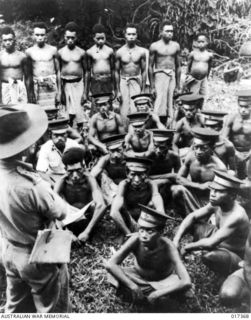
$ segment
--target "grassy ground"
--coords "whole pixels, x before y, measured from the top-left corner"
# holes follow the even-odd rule
[[[210,271],[201,263],[199,255],[188,255],[185,264],[191,277],[193,284],[193,290],[194,294],[189,298],[178,300],[169,300],[164,305],[153,308],[146,306],[137,306],[128,302],[124,302],[121,297],[116,295],[116,290],[107,283],[107,276],[103,266],[103,259],[108,259],[119,246],[117,242],[118,235],[116,227],[107,214],[100,223],[90,242],[83,247],[78,248],[73,245],[71,257],[71,262],[69,266],[71,276],[70,285],[70,293],[73,306],[73,312],[82,313],[86,312],[91,313],[125,313],[158,312],[193,313],[202,312],[206,313],[221,312],[248,312],[245,308],[241,307],[234,309],[226,309],[219,304],[218,295],[222,280]],[[238,86],[237,84],[226,85],[223,81],[216,79],[210,81],[210,93],[205,108],[221,109],[232,113],[237,107],[236,97],[233,96]],[[175,222],[169,221],[165,231],[166,236],[172,239],[178,224]],[[3,293],[0,302],[3,306],[5,298]],[[128,257],[126,264],[132,263],[132,257]],[[185,238],[185,243],[190,239]]]

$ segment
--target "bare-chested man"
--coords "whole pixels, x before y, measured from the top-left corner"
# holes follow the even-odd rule
[[[160,298],[177,291],[188,289],[191,285],[191,281],[187,271],[184,266],[177,250],[168,238],[161,236],[165,225],[166,218],[165,214],[144,206],[140,205],[141,211],[140,217],[138,221],[139,231],[131,236],[127,241],[112,257],[105,266],[113,277],[109,279],[111,283],[117,287],[124,285],[128,289],[132,295],[133,302],[146,301],[153,304]],[[134,265],[126,268],[120,266],[121,262],[132,252],[135,257]]]
[[[152,131],[146,129],[146,124],[149,117],[149,113],[145,112],[140,112],[134,113],[128,115],[129,120],[131,126],[128,133],[125,138],[125,143],[126,155],[132,157],[130,156],[143,157],[150,157],[154,152],[154,148],[153,135]]]
[[[188,57],[187,74],[185,81],[185,90],[205,96],[207,92],[207,79],[210,73],[213,56],[213,53],[207,50],[208,41],[208,37],[204,34],[200,33],[197,37],[197,48],[190,53]]]
[[[133,24],[128,24],[125,29],[125,34],[126,44],[119,49],[116,54],[116,80],[118,93],[117,96],[120,101],[122,98],[122,103],[120,111],[121,115],[125,117],[130,113],[136,112],[136,109],[132,100],[131,101],[131,97],[145,91],[146,79],[146,50],[143,48],[136,45],[137,35],[137,27]]]
[[[28,63],[28,74],[29,92],[28,90],[30,96],[29,101],[34,102],[38,104],[43,107],[52,107],[59,104],[61,100],[61,84],[59,63],[57,55],[57,51],[56,47],[46,44],[46,38],[47,28],[45,24],[41,22],[42,23],[35,23],[33,27],[34,33],[35,44],[31,47],[26,50],[27,59]]]
[[[164,130],[166,128],[161,122],[157,114],[154,113],[153,110],[152,100],[153,98],[151,94],[147,93],[142,93],[144,94],[139,94],[131,97],[137,110],[135,111],[140,112],[147,112],[149,113],[149,117],[146,124],[146,129],[156,129],[156,128]]]
[[[110,215],[122,232],[126,235],[137,230],[137,221],[140,214],[140,210],[138,206],[140,204],[151,206],[159,211],[164,212],[163,200],[154,181],[148,179],[149,175],[149,171],[151,164],[151,160],[144,158],[134,157],[128,157],[126,160],[126,172],[127,178],[121,181],[119,185],[117,194],[112,203]]]
[[[223,137],[222,136],[222,132],[224,120],[224,118],[227,114],[226,112],[211,110],[204,110],[200,113],[204,115],[204,127],[212,129],[220,133],[220,134],[217,141],[216,141],[214,145],[214,149],[213,149],[216,155],[221,159],[228,169],[235,171],[236,168],[235,163],[235,149],[232,142],[231,142],[227,139]]]
[[[1,34],[3,50],[0,53],[0,102],[4,104],[12,104],[27,103],[27,92],[26,88],[27,80],[27,69],[26,58],[25,54],[15,49],[15,34],[13,30],[9,27],[5,27],[1,30]]]
[[[209,185],[210,191],[209,203],[204,207],[189,214],[182,222],[174,238],[173,242],[177,248],[183,235],[190,230],[194,237],[194,242],[186,245],[180,252],[184,254],[196,250],[204,250],[209,251],[202,256],[203,262],[212,270],[225,276],[239,268],[238,264],[242,259],[244,255],[246,241],[249,229],[249,220],[245,211],[236,200],[236,196],[237,192],[240,187],[241,181],[228,173],[215,170],[215,177],[213,182]],[[215,216],[215,225],[207,222],[213,213]]]
[[[245,178],[247,174],[247,161],[249,160],[251,145],[251,90],[240,90],[237,92],[239,109],[238,112],[232,115],[228,118],[224,132],[225,137],[229,139],[233,143],[236,150],[236,163],[238,176],[241,180]]]
[[[115,82],[115,58],[114,54],[113,49],[105,44],[106,40],[106,34],[104,26],[100,24],[96,24],[93,28],[93,37],[95,44],[90,48],[86,51],[87,57],[87,71],[86,92],[86,96],[88,100],[90,91],[92,95],[107,93],[111,92],[115,94],[116,83]]]
[[[161,31],[161,39],[150,46],[150,52],[149,73],[152,93],[156,95],[154,110],[160,117],[161,121],[165,124],[168,116],[173,119],[173,95],[175,88],[179,91],[180,89],[180,75],[181,73],[179,57],[180,51],[180,46],[176,41],[172,41],[173,35],[173,27],[170,22],[164,21],[162,25]]]
[[[171,187],[175,211],[183,217],[196,210],[204,206],[209,201],[209,192],[208,187],[210,183],[214,178],[214,169],[219,170],[226,171],[226,167],[223,163],[217,156],[213,155],[213,146],[220,133],[206,128],[194,128],[192,131],[194,136],[193,141],[192,150],[187,155],[184,162],[179,171],[176,178],[176,184]]]
[[[176,125],[176,132],[174,136],[173,143],[173,148],[175,152],[179,154],[182,159],[186,156],[189,151],[193,141],[193,137],[192,130],[193,128],[202,127],[203,125],[202,120],[198,112],[197,103],[201,100],[201,96],[193,94],[189,94],[180,97],[180,101],[182,104],[182,110],[185,116],[179,120]]]
[[[94,96],[96,107],[98,112],[91,117],[90,121],[88,138],[89,142],[98,148],[103,154],[107,154],[108,152],[106,144],[101,141],[106,138],[117,134],[125,134],[125,128],[122,120],[120,115],[112,111],[111,110],[111,94],[100,94]]]
[[[66,45],[58,52],[61,71],[61,75],[62,87],[65,99],[66,110],[69,115],[70,119],[70,125],[73,126],[74,119],[76,121],[79,132],[82,129],[84,120],[83,112],[81,104],[83,104],[85,99],[84,86],[85,76],[84,78],[85,70],[85,51],[76,45],[77,37],[78,26],[73,22],[71,22],[66,25],[65,30],[65,39]]]

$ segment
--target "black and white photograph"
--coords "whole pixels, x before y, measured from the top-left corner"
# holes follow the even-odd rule
[[[170,314],[174,317],[206,316],[220,314],[229,318],[248,319],[251,311],[251,43],[251,0],[0,0],[0,318],[46,317],[78,319],[77,314],[118,315],[133,314],[137,317],[154,314],[163,318]]]

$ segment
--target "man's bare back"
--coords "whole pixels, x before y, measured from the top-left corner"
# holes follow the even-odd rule
[[[35,45],[30,48],[28,48],[26,52],[27,56],[31,59],[32,63],[33,77],[39,78],[40,77],[46,77],[52,75],[56,73],[54,59],[55,59],[57,55],[57,51],[56,47],[46,44],[45,43],[43,47],[39,47]]]
[[[85,51],[82,49],[76,46],[71,50],[67,47],[69,46],[64,46],[63,48],[59,50],[58,55],[59,55],[62,66],[61,67],[61,77],[65,79],[83,78],[83,60],[85,57]]]

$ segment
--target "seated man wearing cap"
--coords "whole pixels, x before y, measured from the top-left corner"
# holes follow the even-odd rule
[[[164,130],[165,129],[166,129],[165,125],[161,123],[161,122],[158,115],[152,112],[153,107],[152,102],[152,96],[151,94],[143,93],[145,94],[140,94],[132,96],[131,98],[134,102],[134,104],[137,110],[137,112],[147,112],[149,113],[149,117],[146,123],[146,129],[152,129],[156,128]]]
[[[118,185],[122,180],[126,179],[125,157],[124,154],[124,140],[125,134],[121,134],[119,135],[115,135],[107,138],[102,142],[106,144],[109,154],[101,157],[96,165],[92,168],[91,173],[95,178],[100,178],[101,182],[101,188],[105,199],[108,204],[111,204],[112,199],[117,193],[118,189]]]
[[[194,137],[193,139],[192,150],[187,155],[175,179],[176,184],[171,187],[174,206],[176,212],[184,217],[195,210],[200,208],[208,202],[209,198],[209,192],[208,187],[214,176],[214,169],[226,171],[226,168],[224,164],[217,156],[213,155],[213,146],[220,133],[206,128],[194,128],[192,131]]]
[[[192,144],[193,140],[192,129],[194,128],[203,127],[203,124],[199,114],[198,113],[197,103],[201,98],[197,95],[192,94],[181,97],[180,100],[183,102],[182,109],[185,115],[185,116],[178,121],[176,125],[176,132],[174,136],[173,143],[173,150],[180,155],[181,158],[184,158],[188,152]]]
[[[80,209],[89,204],[91,205],[86,212],[84,219],[72,223],[67,226],[81,241],[86,242],[89,238],[91,233],[98,222],[102,217],[105,211],[106,207],[101,191],[95,179],[86,169],[84,161],[85,153],[83,149],[74,147],[65,151],[62,158],[62,161],[66,169],[66,175],[59,180],[56,184],[54,190],[59,194],[71,205],[79,209]]]
[[[243,257],[249,229],[249,220],[245,211],[236,200],[236,195],[241,183],[241,181],[228,173],[215,170],[215,176],[214,180],[210,185],[210,194],[209,203],[205,206],[189,214],[182,222],[175,236],[173,241],[176,247],[179,247],[180,240],[184,234],[190,230],[193,234],[194,238],[194,242],[185,245],[182,251],[184,254],[196,250],[205,250],[209,252],[203,255],[202,260],[212,270],[225,276],[239,268],[238,264]],[[216,226],[205,221],[210,218],[212,214],[215,214]]]
[[[111,94],[100,94],[94,96],[95,102],[98,112],[91,117],[90,122],[88,138],[89,142],[95,146],[104,154],[108,153],[106,146],[102,141],[104,139],[110,136],[117,134],[124,134],[126,129],[125,128],[122,119],[120,115],[110,110],[111,108],[110,104],[111,102]]]
[[[245,248],[244,260],[239,263],[240,268],[236,271],[229,275],[223,284],[220,291],[220,295],[219,295],[221,303],[225,305],[230,307],[237,306],[242,303],[246,304],[251,297],[251,237],[251,226],[249,223],[249,232],[248,237]],[[249,308],[251,305],[249,302]]]
[[[153,206],[157,210],[164,212],[163,200],[160,195],[156,184],[154,181],[148,180],[149,171],[152,161],[146,158],[130,157],[126,158],[126,170],[127,178],[120,182],[117,194],[112,203],[110,214],[120,229],[126,234],[133,232],[137,229],[137,222],[140,213],[138,208],[138,204],[149,205]]]
[[[123,286],[129,290],[132,296],[133,302],[139,302],[145,300],[151,303],[155,303],[160,298],[174,292],[187,289],[191,286],[191,281],[188,273],[180,258],[179,254],[177,250],[169,239],[161,235],[164,229],[167,217],[164,213],[152,209],[139,204],[141,211],[138,223],[138,232],[130,237],[127,241],[110,259],[105,265],[107,270],[111,275],[109,280],[115,287]],[[120,265],[130,253],[134,254],[135,258],[133,267],[122,268]]]
[[[247,161],[249,161],[251,144],[251,90],[240,90],[237,92],[239,109],[238,112],[228,117],[228,118],[224,132],[224,136],[230,140],[233,143],[236,150],[236,162],[238,177],[243,180],[247,174]]]
[[[51,139],[44,143],[41,147],[39,152],[37,165],[36,169],[45,176],[49,176],[53,182],[57,181],[60,177],[66,173],[64,165],[62,161],[62,156],[64,151],[72,147],[81,147],[76,141],[71,139],[67,137],[68,123],[68,119],[63,118],[52,121],[49,128],[51,131]]]
[[[126,135],[125,140],[126,155],[129,156],[146,157],[150,157],[154,152],[153,135],[151,131],[146,129],[146,123],[150,115],[146,112],[139,112],[137,113],[132,113],[127,116],[129,118],[130,124],[133,128],[133,130],[129,130],[128,134]]]
[[[174,130],[163,130],[155,129],[152,130],[153,134],[154,144],[154,154],[151,158],[153,161],[149,174],[151,179],[155,180],[159,187],[160,193],[165,203],[165,207],[167,205],[171,197],[170,190],[170,185],[171,181],[168,178],[169,174],[173,172],[176,173],[179,171],[181,165],[179,156],[174,152],[171,149]]]
[[[204,115],[204,127],[213,129],[214,130],[220,133],[220,134],[217,140],[214,145],[214,149],[213,149],[215,153],[222,161],[226,166],[227,168],[232,170],[235,171],[235,149],[232,143],[227,139],[222,136],[222,130],[223,126],[224,118],[227,114],[226,112],[210,110],[205,110],[200,113]]]

